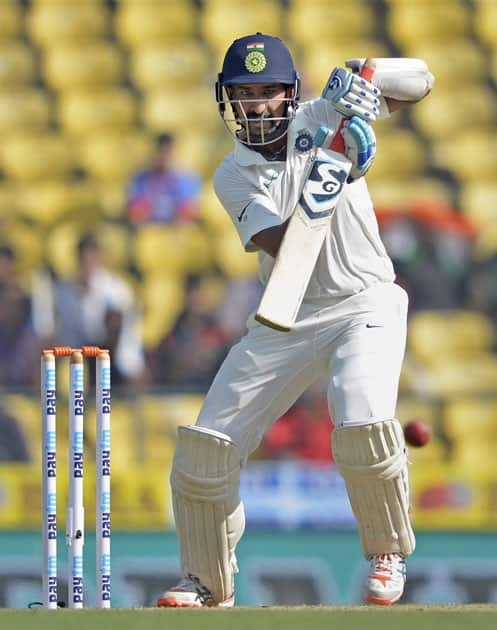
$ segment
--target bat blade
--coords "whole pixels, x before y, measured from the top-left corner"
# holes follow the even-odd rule
[[[310,173],[281,244],[276,260],[255,317],[257,321],[276,330],[287,332],[293,327],[312,273],[324,241],[331,217],[338,201],[352,164],[344,157],[331,151],[317,149]]]

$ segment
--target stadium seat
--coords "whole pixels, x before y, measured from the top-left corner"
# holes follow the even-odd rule
[[[151,138],[140,131],[132,130],[126,133],[111,132],[105,133],[95,133],[81,138],[77,148],[79,164],[93,177],[106,180],[120,182],[124,185],[131,174],[148,163],[152,155],[153,145]]]
[[[482,440],[492,440],[497,447],[497,400],[468,397],[463,397],[448,401],[445,406],[444,419],[444,427],[446,435],[452,440],[460,440],[464,441],[470,438],[471,433],[475,435]]]
[[[26,439],[31,457],[34,463],[41,462],[41,433],[40,410],[39,398],[21,394],[7,393],[2,396],[3,402],[3,406],[6,412],[17,420]]]
[[[127,0],[118,4],[114,25],[118,36],[125,46],[132,48],[144,46],[162,45],[166,42],[178,40],[183,41],[194,37],[197,30],[198,18],[198,13],[194,2],[190,0],[182,0],[182,2],[156,2],[152,0]]]
[[[124,272],[129,268],[131,253],[131,235],[129,229],[125,224],[111,221],[99,221],[96,227],[96,231],[99,244],[103,253],[104,262],[106,266],[118,272]]]
[[[492,0],[476,0],[473,2],[474,10],[473,24],[475,32],[480,41],[491,48],[497,49],[497,32],[494,25],[497,23],[497,4]]]
[[[183,275],[207,270],[211,262],[211,247],[207,236],[201,227],[196,224],[176,224],[172,225],[156,224],[149,224],[141,227],[135,235],[133,246],[133,260],[138,270],[144,274],[148,274],[159,268],[166,270],[170,273]]]
[[[466,3],[461,0],[437,0],[437,2],[388,2],[387,25],[389,35],[397,46],[401,49],[413,43],[424,41],[441,42],[449,42],[455,38],[468,36],[471,31],[470,11]]]
[[[495,180],[477,180],[469,180],[462,188],[460,194],[460,200],[461,209],[465,216],[478,226],[483,231],[487,230],[491,225],[497,225],[497,184]]]
[[[188,130],[183,131],[177,135],[175,145],[175,160],[180,167],[185,168],[196,173],[205,179],[210,178],[224,157],[233,150],[233,141],[223,128],[220,118],[207,128],[204,132],[200,132],[193,127]]]
[[[202,194],[200,206],[201,210],[201,218],[211,236],[215,236],[220,231],[235,229],[228,214],[217,197],[215,193],[211,182],[206,182]]]
[[[13,220],[10,218],[3,226],[2,233],[0,237],[0,243],[9,245],[14,250],[16,257],[15,265],[16,271],[20,277],[28,275],[30,271],[42,262],[44,253],[44,244],[40,237],[40,233],[37,227],[25,221],[19,220]],[[12,217],[11,211],[3,216]],[[0,213],[3,212],[0,205]]]
[[[92,189],[83,181],[72,181],[48,178],[44,178],[34,182],[26,182],[18,187],[20,213],[34,223],[41,227],[53,225],[64,217],[80,214],[89,222],[94,221],[98,213],[97,200]]]
[[[303,87],[313,97],[320,95],[333,69],[338,66],[343,66],[346,60],[354,58],[371,57],[382,57],[389,56],[388,49],[385,44],[375,39],[361,38],[352,38],[346,41],[332,41],[318,47],[310,45],[302,50],[299,64],[299,69],[302,75]]]
[[[412,314],[409,321],[408,336],[408,348],[420,362],[427,364],[434,364],[453,359],[468,359],[482,353],[491,352],[494,341],[494,331],[492,323],[486,315],[480,312],[460,309],[455,310],[423,311]]]
[[[130,90],[114,87],[109,89],[91,90],[75,90],[64,92],[59,96],[57,108],[58,114],[58,120],[62,128],[66,133],[77,136],[87,135],[100,131],[108,132],[112,130],[116,132],[122,131],[126,132],[134,125],[137,114],[137,107],[134,96]]]
[[[218,233],[214,239],[214,243],[213,247],[215,260],[218,266],[223,272],[227,278],[232,279],[244,278],[258,274],[258,259],[257,254],[245,252],[234,226],[228,226],[226,230]]]
[[[17,40],[4,42],[0,41],[0,90],[6,89],[10,89],[27,84],[33,80],[35,75],[35,63],[32,50],[23,43]]]
[[[436,40],[431,42],[415,41],[402,51],[405,56],[424,59],[435,78],[434,94],[448,86],[461,89],[461,85],[480,83],[485,80],[488,70],[488,58],[479,46],[469,38],[459,38],[446,42]],[[452,63],[446,63],[449,58]]]
[[[453,199],[453,191],[451,186],[438,178],[432,177],[409,176],[405,178],[401,177],[397,179],[371,178],[367,174],[368,187],[372,197],[376,210],[383,212],[390,210],[406,209],[410,207],[416,202],[427,200],[451,203]]]
[[[448,169],[464,183],[480,179],[494,180],[497,176],[497,136],[495,132],[489,133],[482,130],[461,130],[457,135],[446,140],[432,143],[432,152],[434,165]]]
[[[166,90],[173,91],[183,87],[203,85],[207,79],[212,78],[213,72],[211,67],[209,51],[199,42],[192,40],[186,40],[158,45],[145,45],[135,50],[130,59],[130,74],[135,84],[144,91],[157,89],[162,87]]]
[[[22,28],[22,10],[20,4],[17,0],[3,0],[0,3],[0,42],[1,42],[13,39],[20,35]]]
[[[90,43],[76,44],[69,43],[48,49],[44,52],[42,63],[42,73],[47,84],[55,90],[64,90],[82,88],[94,88],[114,85],[121,80],[123,73],[123,61],[121,53],[118,47],[106,41],[95,41]]]
[[[159,262],[155,269],[145,272],[139,288],[139,296],[143,309],[143,331],[142,335],[145,348],[152,349],[156,348],[163,336],[169,332],[184,307],[184,291],[182,275],[166,267],[161,267]]]
[[[368,174],[368,181],[374,182],[381,181],[386,177],[394,180],[421,175],[426,166],[427,161],[426,152],[426,147],[415,133],[407,129],[392,128],[383,133],[377,140],[378,150],[374,164]]]
[[[106,34],[108,26],[108,15],[103,3],[98,1],[92,1],[76,2],[68,0],[59,0],[55,2],[34,3],[27,16],[27,28],[33,42],[42,47],[55,47],[92,41]]]
[[[0,92],[0,132],[4,138],[8,135],[19,132],[26,133],[30,131],[42,131],[47,129],[51,121],[52,116],[50,99],[48,94],[43,90],[25,87],[27,88],[18,88],[7,90],[3,88]]]
[[[487,130],[491,133],[495,127],[497,119],[497,98],[492,90],[488,87],[477,83],[469,87],[467,82],[455,88],[440,90],[435,89],[432,94],[414,107],[411,112],[411,118],[416,128],[429,139],[442,139],[453,136],[462,128]]]
[[[281,4],[276,0],[253,0],[249,3],[244,0],[233,0],[227,3],[222,0],[206,0],[203,4],[203,9],[200,22],[201,34],[204,40],[218,53],[224,53],[235,39],[255,32],[269,33],[275,36],[282,36],[283,28],[283,10]]]
[[[65,137],[59,134],[47,132],[38,134],[25,134],[13,135],[3,140],[0,150],[0,163],[6,175],[17,180],[26,181],[69,175],[75,167],[71,146]]]
[[[373,37],[377,29],[374,7],[369,3],[359,0],[350,0],[346,3],[336,2],[329,2],[329,0],[290,0],[286,14],[286,30],[292,41],[302,48],[315,47],[316,41],[330,43],[335,43],[340,40],[345,41],[361,38]]]
[[[218,123],[219,117],[213,90],[206,87],[201,87],[186,89],[179,91],[172,86],[152,90],[144,95],[142,107],[142,121],[152,132],[172,131],[176,133],[189,130],[193,127],[201,130],[210,129],[212,125]]]

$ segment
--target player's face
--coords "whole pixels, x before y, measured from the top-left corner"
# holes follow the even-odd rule
[[[282,121],[286,120],[286,111],[288,100],[288,87],[282,84],[274,84],[255,84],[237,85],[232,87],[230,97],[238,121],[246,131],[248,139],[258,141],[270,138],[277,133]]]

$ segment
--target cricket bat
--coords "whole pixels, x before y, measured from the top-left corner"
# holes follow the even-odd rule
[[[270,276],[266,285],[255,319],[262,324],[279,331],[288,332],[292,329],[296,319],[325,238],[333,212],[340,198],[352,165],[344,155],[345,147],[341,132],[346,119],[342,118],[337,130],[334,134],[326,127],[320,127],[314,138],[314,146],[302,191],[283,238]],[[370,81],[374,71],[374,61],[367,59],[359,75]]]

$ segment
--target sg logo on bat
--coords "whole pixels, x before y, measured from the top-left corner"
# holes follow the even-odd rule
[[[335,200],[341,192],[347,177],[347,172],[340,165],[335,162],[320,159],[315,161],[308,179],[303,189],[299,202],[302,208],[311,220],[319,219],[330,216],[335,206]]]

